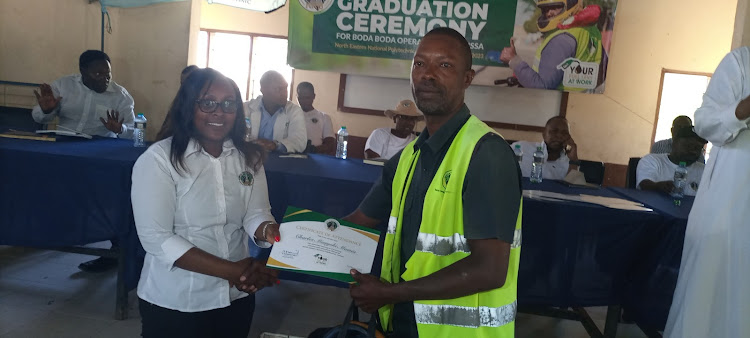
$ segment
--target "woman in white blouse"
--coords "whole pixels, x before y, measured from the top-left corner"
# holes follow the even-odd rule
[[[280,238],[278,226],[270,212],[266,179],[262,165],[264,154],[261,147],[243,140],[245,132],[244,115],[240,93],[235,83],[213,69],[195,70],[181,87],[170,108],[170,132],[148,149],[138,160],[133,168],[132,201],[137,231],[142,244],[147,253],[137,290],[144,337],[247,337],[254,310],[254,292],[279,282],[275,271],[266,268],[264,262],[248,258],[248,234],[259,247],[269,247]]]

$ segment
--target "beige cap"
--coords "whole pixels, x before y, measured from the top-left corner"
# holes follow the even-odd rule
[[[418,117],[422,120],[424,118],[423,114],[417,109],[416,105],[413,101],[406,99],[408,100],[403,100],[399,102],[394,110],[385,110],[384,112],[385,116],[391,118],[396,115],[410,116],[414,116]]]

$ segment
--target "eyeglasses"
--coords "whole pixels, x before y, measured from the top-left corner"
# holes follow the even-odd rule
[[[205,113],[214,113],[220,105],[222,111],[226,114],[232,114],[236,113],[237,109],[237,101],[226,100],[221,102],[213,100],[200,99],[196,101],[200,110]]]

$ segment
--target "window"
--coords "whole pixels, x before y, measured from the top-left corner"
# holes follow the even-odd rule
[[[684,115],[690,117],[695,124],[694,113],[701,106],[704,94],[707,88],[711,75],[706,73],[684,72],[663,69],[656,116],[657,120],[655,124],[654,137],[653,142],[665,139],[671,138],[671,130],[672,122],[677,116]],[[706,157],[709,155],[711,144],[707,145]]]
[[[201,30],[199,34],[197,62],[198,67],[211,67],[222,73],[236,82],[245,101],[261,95],[259,82],[262,75],[269,70],[275,70],[282,74],[290,87],[292,83],[293,69],[286,64],[287,56],[287,39],[255,35],[244,33],[223,32],[208,30]],[[290,94],[291,88],[287,87]]]

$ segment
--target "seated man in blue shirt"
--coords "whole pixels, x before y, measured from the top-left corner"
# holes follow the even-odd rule
[[[304,112],[300,107],[288,100],[288,84],[280,73],[273,71],[267,71],[260,79],[261,92],[263,95],[244,103],[245,113],[250,120],[252,138],[267,150],[282,153],[300,153],[305,150],[307,142],[307,136]]]

